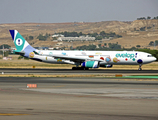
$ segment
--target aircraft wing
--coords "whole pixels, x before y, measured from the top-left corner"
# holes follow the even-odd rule
[[[57,55],[53,55],[51,56],[55,58],[55,59],[59,58],[64,60],[68,60],[76,62],[83,62],[88,60],[89,62],[89,60],[92,61],[96,61],[103,62],[103,60],[99,59],[90,58],[86,58],[75,56],[67,56]]]

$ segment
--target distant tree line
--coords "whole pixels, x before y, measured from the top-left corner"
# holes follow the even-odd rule
[[[45,35],[39,34],[40,35],[36,38],[39,39],[41,41],[46,41],[47,39],[50,35],[51,34],[46,33]]]
[[[87,36],[87,35],[91,37],[95,37],[96,40],[101,40],[107,38],[113,37],[114,38],[118,38],[123,37],[121,35],[117,35],[117,34],[113,32],[107,33],[105,31],[101,31],[98,35],[98,33],[92,33],[84,34],[81,32],[77,33],[79,32],[70,32],[64,31],[66,32],[60,32],[55,34],[61,34],[65,36],[66,37],[76,37],[83,36]]]
[[[95,50],[96,49],[96,45],[82,45],[84,46],[79,46],[75,49],[80,50]]]
[[[134,28],[134,31],[143,31],[148,30],[152,28],[153,27],[150,26],[146,27],[142,27],[138,29],[139,28]],[[154,26],[154,25],[153,24],[153,26]]]
[[[33,36],[29,36],[29,37],[24,38],[27,40],[33,40],[35,38]]]
[[[4,44],[0,46],[0,49],[3,49],[3,45],[5,49],[6,47],[8,49],[12,47],[7,44]]]
[[[150,41],[149,45],[152,46],[158,46],[158,40],[154,40],[156,41]]]
[[[109,49],[112,50],[121,50],[121,45],[120,45],[117,43],[108,43]]]
[[[82,36],[87,34],[83,34],[82,32],[76,33],[78,32],[70,32],[64,31],[66,32],[60,32],[55,34],[61,34],[65,36],[63,37],[77,37]]]
[[[108,45],[110,47],[105,46],[107,45],[105,42],[103,47],[102,45],[101,47],[101,44],[98,44],[99,48],[98,49],[96,45],[85,45],[76,47],[77,50],[121,50],[121,45],[120,45],[117,43],[108,43]]]
[[[138,20],[148,20],[152,18],[149,16],[147,17],[142,17],[136,19]],[[158,19],[158,16],[154,17],[151,19]]]
[[[115,38],[119,38],[123,36],[119,35],[118,35],[114,32],[106,33],[105,31],[101,31],[100,34],[95,33],[91,34],[88,35],[93,36],[97,39],[95,40],[99,40],[112,37]]]

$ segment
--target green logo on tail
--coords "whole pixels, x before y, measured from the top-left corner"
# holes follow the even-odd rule
[[[18,33],[17,33],[14,43],[16,47],[17,51],[22,51],[25,43],[25,39]]]

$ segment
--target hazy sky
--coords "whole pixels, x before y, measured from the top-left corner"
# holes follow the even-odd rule
[[[135,20],[139,17],[145,17],[149,16],[153,17],[158,16],[158,0],[0,0],[0,24],[5,23],[23,23],[30,22],[51,23],[72,22],[78,22],[82,21],[87,22],[112,21],[110,20],[125,21],[131,21]]]

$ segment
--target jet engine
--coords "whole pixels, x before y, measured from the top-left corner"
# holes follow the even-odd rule
[[[99,62],[97,61],[85,61],[87,62],[83,62],[81,65],[82,67],[89,68],[98,68],[99,66]]]

